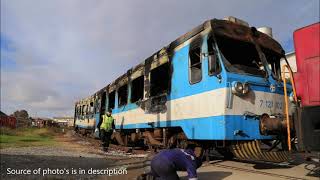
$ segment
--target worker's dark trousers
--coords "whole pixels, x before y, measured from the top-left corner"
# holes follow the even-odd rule
[[[156,177],[157,180],[159,179],[164,180],[179,180],[179,176],[177,174],[176,169],[174,166],[174,164],[165,157],[161,156],[156,156],[152,159],[151,164],[151,174]]]
[[[102,144],[103,147],[105,148],[109,147],[110,139],[111,141],[112,129],[111,131],[107,131],[103,129],[100,129],[100,137]]]

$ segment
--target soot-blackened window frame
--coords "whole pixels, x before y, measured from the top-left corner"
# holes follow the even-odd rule
[[[152,97],[162,95],[169,92],[170,86],[170,80],[171,82],[170,73],[170,63],[168,62],[165,63],[155,68],[150,71],[150,97]]]
[[[125,106],[127,103],[128,105],[128,84],[126,84],[122,85],[120,88],[119,86],[117,93],[118,91],[118,107]]]
[[[214,42],[213,37],[210,36],[207,41],[208,57],[208,74],[209,76],[213,76],[218,74],[220,73],[222,68],[217,55],[217,52],[214,46]],[[212,71],[213,67],[212,68],[213,63],[215,65],[215,69],[216,70]]]
[[[106,104],[107,92],[105,91],[103,91],[101,95],[100,104],[100,112],[103,113],[106,111]]]
[[[115,90],[113,91],[108,94],[108,111],[110,109],[114,109],[115,107]]]
[[[189,66],[188,68],[189,74],[189,82],[190,84],[194,84],[199,83],[202,79],[202,57],[201,44],[196,44],[198,45],[191,46],[189,52],[189,59],[188,57],[189,64],[188,62]],[[196,68],[200,71],[199,76],[200,74],[199,79],[194,79],[193,75],[194,76],[195,76],[193,70],[195,68]],[[199,51],[199,52],[198,56],[195,51]],[[197,66],[201,68],[199,70],[197,67]]]
[[[133,103],[137,102],[138,101],[143,99],[144,95],[144,76],[140,76],[136,78],[131,81],[131,98],[130,102]]]
[[[90,114],[93,114],[94,112],[94,102],[90,102]]]

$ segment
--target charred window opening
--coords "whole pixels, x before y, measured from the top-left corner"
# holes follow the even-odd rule
[[[126,85],[121,86],[118,90],[118,103],[119,107],[122,106],[126,105],[127,104],[128,94],[128,86]]]
[[[202,77],[201,60],[201,48],[197,46],[191,49],[190,48],[189,55],[189,79],[191,84],[193,84],[201,81]]]
[[[101,99],[101,106],[100,104],[101,108],[101,111],[99,112],[104,113],[106,109],[106,94],[105,90],[102,94]]]
[[[85,105],[85,113],[86,115],[89,114],[89,106],[87,105]]]
[[[144,91],[144,76],[141,76],[135,79],[131,82],[131,102],[133,103],[143,99]]]
[[[277,53],[274,52],[274,51],[264,48],[262,48],[262,50],[268,62],[269,66],[272,71],[274,78],[279,79],[281,79],[281,72],[280,63],[281,55]]]
[[[82,107],[82,115],[85,115],[86,113],[86,106],[84,104]]]
[[[100,111],[100,98],[99,98],[95,100],[95,110],[94,111],[95,113],[99,113]]]
[[[111,91],[113,92],[109,93],[108,100],[108,109],[114,109],[115,105],[115,91]]]
[[[169,63],[164,63],[166,64],[161,65],[158,67],[152,70],[151,69],[150,75],[151,73],[150,83],[151,87],[150,88],[150,96],[157,96],[168,92],[169,88],[170,78],[170,67]]]
[[[79,117],[81,112],[80,111],[80,107],[78,105],[76,108],[76,117]]]
[[[94,107],[93,102],[90,102],[90,114],[94,113]]]
[[[208,40],[208,71],[210,76],[217,74],[221,71],[221,67],[219,61],[217,57],[217,55],[216,51],[214,47],[214,42],[211,36]]]
[[[222,36],[218,35],[217,34],[216,38],[218,46],[224,57],[224,62],[226,67],[228,71],[238,73],[255,75],[264,77],[266,74],[265,70],[264,72],[264,67],[260,59],[257,51],[254,44],[245,41],[241,41]]]

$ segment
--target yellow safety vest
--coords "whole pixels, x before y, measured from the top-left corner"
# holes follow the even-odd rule
[[[105,129],[103,130],[108,131],[112,130],[112,126],[113,120],[114,120],[112,116],[103,115],[102,118],[103,116],[103,121],[100,127],[100,129]]]

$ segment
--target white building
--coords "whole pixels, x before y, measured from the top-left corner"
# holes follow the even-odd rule
[[[74,126],[74,118],[72,117],[53,117],[53,120],[59,124],[59,125],[71,127]]]
[[[295,52],[293,51],[294,52],[290,52],[286,54],[286,57],[291,68],[294,74],[295,73],[297,72],[296,57]],[[280,62],[281,66],[281,69],[283,65],[286,64],[285,60],[282,58]],[[286,73],[286,77],[290,77],[289,76],[287,68],[285,71]],[[282,69],[281,70],[282,72]]]

